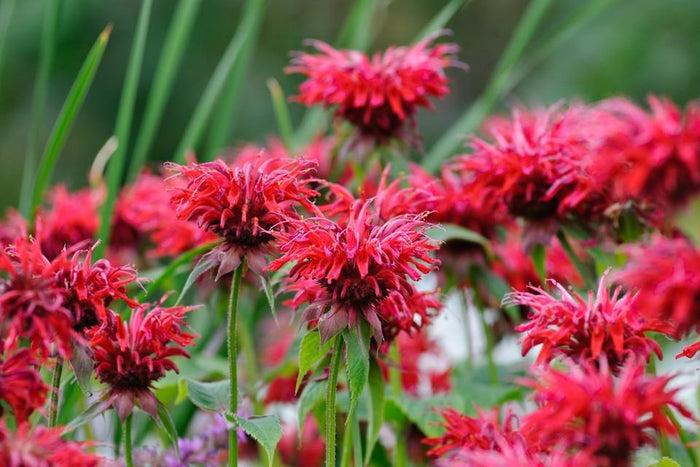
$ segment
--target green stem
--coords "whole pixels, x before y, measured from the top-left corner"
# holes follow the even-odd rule
[[[335,467],[336,445],[336,393],[338,376],[343,347],[343,340],[339,333],[334,339],[330,364],[330,371],[328,379],[325,421],[326,441],[326,467]]]
[[[132,439],[131,435],[132,429],[132,414],[129,414],[126,419],[124,425],[124,433],[125,453],[125,457],[126,467],[133,467],[132,444]]]
[[[484,303],[480,295],[477,290],[478,278],[476,273],[472,274],[473,299],[479,313],[480,319],[486,342],[486,353],[488,365],[490,380],[492,384],[497,385],[499,381],[497,367],[493,355],[494,341],[495,341],[492,328],[489,325],[486,319],[486,315]]]
[[[670,408],[666,408],[666,413],[669,418],[677,430],[682,443],[685,450],[688,455],[691,462],[694,467],[698,467],[699,464],[697,454],[693,448],[693,442],[688,434],[680,423],[674,412]]]
[[[657,432],[659,436],[659,444],[661,455],[664,457],[671,457],[671,453],[670,444],[667,436],[662,430],[658,429]],[[657,373],[656,368],[656,356],[652,355],[647,366],[647,373],[651,375],[656,376]]]
[[[547,277],[546,264],[546,252],[543,244],[539,243],[534,247],[531,253],[532,260],[537,274],[539,276],[542,286],[546,286]]]
[[[352,449],[353,445],[352,434],[352,427],[356,422],[356,416],[354,410],[349,419],[346,422],[343,437],[342,451],[341,462],[341,467],[349,467],[352,456]]]
[[[230,411],[233,415],[237,413],[238,390],[237,379],[237,319],[238,299],[240,286],[243,270],[245,267],[245,258],[243,258],[240,265],[236,269],[233,275],[228,306],[228,352],[229,368],[230,390]],[[236,426],[229,429],[229,466],[233,467],[237,466],[238,449],[237,430]]]
[[[588,289],[594,289],[596,286],[596,282],[594,274],[578,256],[571,245],[565,233],[560,229],[557,234],[557,238],[564,249],[568,257],[583,279]]]
[[[51,391],[49,413],[49,427],[53,427],[57,426],[58,415],[59,411],[60,387],[64,362],[62,357],[58,356],[56,361],[51,383]]]
[[[394,364],[389,366],[389,378],[391,393],[394,398],[399,398],[402,394],[402,388],[400,364],[400,350],[397,340],[390,348],[390,357]],[[405,432],[405,422],[403,420],[395,422],[396,434],[396,441],[394,465],[398,467],[405,467],[407,464],[407,450]]]

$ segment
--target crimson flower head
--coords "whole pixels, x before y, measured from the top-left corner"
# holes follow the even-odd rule
[[[18,238],[27,236],[28,227],[27,222],[15,209],[8,209],[5,219],[0,222],[0,249],[3,249],[13,243]]]
[[[382,143],[391,138],[401,137],[407,119],[413,126],[417,107],[433,108],[429,98],[442,98],[448,93],[447,80],[444,69],[449,66],[462,66],[454,57],[459,48],[454,44],[444,44],[431,45],[436,36],[431,36],[412,46],[388,48],[384,53],[377,53],[370,57],[357,50],[337,50],[322,41],[313,40],[308,42],[319,54],[298,53],[285,71],[289,73],[300,73],[308,77],[299,87],[300,94],[295,99],[307,106],[322,104],[327,107],[337,106],[336,116],[348,121],[358,129],[360,135]]]
[[[353,204],[346,222],[339,223],[324,217],[309,218],[292,222],[286,231],[277,233],[281,257],[270,264],[269,270],[277,270],[287,263],[295,263],[289,273],[290,290],[297,290],[297,295],[291,302],[297,307],[304,302],[310,302],[303,315],[305,320],[317,320],[322,340],[326,341],[347,327],[358,326],[363,319],[368,323],[377,342],[382,342],[383,322],[405,323],[413,328],[415,324],[415,305],[425,306],[425,297],[419,293],[411,282],[417,280],[435,268],[437,263],[429,254],[438,247],[424,233],[429,226],[421,216],[409,214],[395,217],[385,221],[380,219],[373,205],[373,200],[358,201]],[[295,288],[294,283],[304,283],[303,287]],[[403,316],[409,316],[411,320],[403,320]]]
[[[31,354],[29,349],[24,348],[4,356],[0,352],[0,401],[4,401],[11,408],[17,422],[24,422],[34,410],[40,409],[45,404],[48,388],[43,382],[37,368],[37,363]],[[3,417],[3,405],[0,403],[0,417]]]
[[[193,340],[196,335],[185,332],[184,315],[193,308],[179,306],[165,309],[158,304],[148,311],[148,305],[142,305],[133,311],[129,321],[125,323],[119,315],[113,315],[101,327],[94,327],[88,330],[89,343],[94,353],[95,371],[97,379],[108,386],[103,399],[105,407],[113,406],[122,421],[132,412],[135,404],[153,417],[157,418],[157,400],[152,390],[152,383],[165,376],[166,372],[170,370],[179,371],[171,357],[179,356],[190,357],[183,347],[193,344]]]
[[[626,361],[617,379],[611,372],[606,360],[601,358],[596,366],[590,362],[582,362],[581,366],[568,361],[568,371],[546,367],[535,372],[533,379],[523,382],[534,389],[534,399],[541,407],[524,418],[521,430],[529,439],[536,440],[543,446],[557,446],[567,451],[585,451],[599,459],[598,465],[622,466],[628,465],[633,452],[640,447],[655,443],[651,433],[655,431],[677,436],[677,430],[667,413],[667,409],[676,408],[683,416],[692,418],[691,412],[674,399],[678,389],[670,390],[667,386],[672,377],[646,375],[644,362],[631,357]]]
[[[598,362],[602,357],[615,372],[628,356],[633,356],[639,360],[648,360],[653,351],[662,359],[661,347],[651,338],[646,336],[645,332],[654,331],[668,334],[672,332],[672,326],[660,320],[646,318],[638,312],[638,295],[630,294],[620,296],[621,288],[616,288],[611,294],[605,275],[601,278],[597,292],[590,291],[586,300],[575,292],[571,292],[554,280],[549,281],[560,292],[558,297],[552,296],[539,287],[533,287],[531,292],[514,292],[507,295],[503,302],[530,307],[529,320],[515,329],[523,333],[523,356],[535,346],[542,345],[537,363],[547,363],[559,356],[565,356],[577,362]]]
[[[184,165],[169,164],[169,168],[185,177],[188,182],[187,186],[174,188],[171,202],[176,206],[178,219],[194,221],[204,230],[212,232],[223,239],[223,243],[210,254],[220,262],[217,278],[234,270],[244,258],[253,271],[261,273],[274,246],[273,229],[285,227],[283,221],[289,218],[299,218],[295,207],[300,206],[315,212],[315,207],[310,199],[317,196],[317,192],[305,186],[315,165],[312,161],[267,159],[260,157],[253,161],[246,162],[239,166],[230,167],[221,160],[209,163]]]

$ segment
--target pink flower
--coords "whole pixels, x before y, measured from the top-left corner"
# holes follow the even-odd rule
[[[441,98],[448,93],[447,78],[443,70],[449,66],[460,66],[455,57],[458,47],[453,44],[439,44],[429,48],[436,36],[431,36],[412,46],[388,48],[384,53],[376,53],[371,58],[356,50],[337,50],[322,41],[307,42],[321,53],[316,54],[298,53],[285,71],[289,73],[300,73],[308,77],[300,86],[300,93],[296,100],[308,106],[320,104],[328,107],[337,106],[336,116],[348,121],[358,129],[361,135],[383,143],[390,138],[401,137],[406,119],[415,126],[414,119],[417,107],[433,108],[428,98],[434,97]]]
[[[310,302],[303,315],[305,320],[318,320],[318,326],[324,341],[348,327],[358,326],[362,320],[370,324],[375,341],[382,341],[383,322],[410,323],[412,329],[415,325],[413,319],[405,321],[404,316],[415,317],[415,312],[425,305],[424,298],[410,281],[419,279],[434,268],[438,262],[428,254],[438,247],[424,234],[429,225],[420,216],[412,215],[397,216],[386,221],[380,220],[371,200],[354,202],[346,223],[339,223],[323,217],[288,222],[291,227],[278,234],[281,257],[270,264],[269,270],[277,270],[287,263],[295,263],[288,275],[291,283],[303,284],[302,288],[290,285],[287,290],[298,291],[292,302],[296,308],[304,302]]]
[[[100,327],[94,327],[88,330],[89,343],[94,353],[95,371],[98,380],[108,385],[104,398],[106,406],[113,406],[122,421],[131,413],[135,404],[153,417],[157,417],[157,400],[152,391],[152,383],[165,376],[167,371],[172,370],[178,372],[178,368],[171,358],[175,356],[190,357],[183,347],[192,344],[196,335],[185,332],[184,315],[194,308],[182,307],[164,308],[157,304],[147,313],[148,305],[143,305],[132,312],[130,319],[126,324],[119,315],[113,315]]]
[[[286,218],[299,218],[295,207],[300,206],[315,213],[315,207],[309,199],[317,196],[317,192],[305,186],[307,179],[315,164],[305,160],[285,161],[280,164],[279,160],[258,158],[253,162],[247,162],[240,166],[230,167],[220,160],[214,162],[184,166],[169,164],[169,168],[185,177],[188,181],[187,187],[173,188],[174,194],[171,201],[177,208],[178,218],[197,222],[200,228],[215,233],[223,239],[223,244],[210,254],[217,256],[220,264],[216,279],[234,270],[244,257],[253,271],[261,274],[274,248],[273,229],[284,228]]]
[[[17,422],[25,422],[34,410],[41,409],[45,403],[48,388],[43,382],[37,368],[38,364],[28,349],[21,349],[5,356],[0,355],[0,401],[4,401],[11,408]],[[3,414],[3,407],[0,403],[0,418]]]
[[[566,356],[580,363],[587,362],[596,363],[602,356],[614,372],[629,355],[641,360],[649,360],[652,351],[662,358],[661,347],[651,338],[646,336],[645,332],[654,331],[669,334],[673,328],[663,321],[647,318],[639,313],[637,295],[631,294],[620,296],[621,289],[617,288],[610,294],[605,275],[601,278],[597,292],[589,291],[587,301],[575,292],[570,292],[556,281],[550,280],[551,284],[558,289],[559,297],[554,297],[540,288],[531,287],[532,292],[512,292],[505,297],[504,303],[521,305],[530,307],[529,320],[515,329],[523,333],[523,356],[535,346],[542,345],[537,363],[547,363],[558,356]]]

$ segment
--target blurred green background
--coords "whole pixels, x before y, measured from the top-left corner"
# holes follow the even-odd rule
[[[623,93],[641,102],[648,93],[665,94],[681,104],[700,95],[700,0],[618,0],[588,22],[535,67],[525,77],[500,107],[517,102],[534,104],[578,97],[589,101]],[[103,61],[59,161],[54,178],[76,188],[86,184],[87,172],[93,157],[112,132],[140,3],[135,0],[64,0],[58,34],[57,53],[52,67],[46,118],[43,124],[40,151],[84,58],[99,33],[110,22],[114,27]],[[289,59],[289,51],[302,49],[305,37],[333,42],[352,3],[348,0],[269,0],[259,39],[241,94],[235,127],[230,129],[229,142],[233,145],[248,141],[262,142],[277,129],[266,81],[270,76],[277,79],[288,96],[293,94],[302,77],[284,75],[283,70]],[[40,0],[17,0],[11,17],[0,76],[0,213],[17,202],[32,107],[32,91],[37,69],[45,2]],[[420,112],[419,124],[426,148],[463,113],[483,89],[527,2],[523,0],[472,0],[449,24],[453,41],[461,45],[460,59],[470,65],[469,72],[451,68],[452,93],[437,105],[435,113]],[[203,0],[150,159],[167,160],[173,151],[212,72],[239,23],[242,0]],[[377,18],[371,50],[409,43],[446,2],[434,0],[386,0],[384,13]],[[156,0],[152,13],[136,111],[137,127],[176,1]],[[572,12],[588,0],[557,0],[533,42],[554,30]],[[300,105],[290,104],[294,124],[298,123],[304,110]]]

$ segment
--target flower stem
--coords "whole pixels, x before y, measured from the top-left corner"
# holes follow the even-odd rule
[[[343,347],[343,340],[339,333],[334,339],[330,365],[330,371],[328,379],[326,407],[325,427],[326,433],[326,467],[335,467],[336,443],[336,389],[339,370]]]
[[[58,356],[56,360],[51,383],[51,391],[49,411],[49,427],[53,427],[57,426],[58,416],[59,411],[60,387],[64,361],[62,357]]]
[[[400,351],[397,339],[390,347],[390,357],[394,364],[389,366],[389,377],[391,393],[394,398],[399,398],[402,394],[402,388],[400,364]],[[405,433],[405,424],[403,420],[399,420],[395,421],[396,439],[394,466],[399,467],[405,467],[407,464],[407,451]]]
[[[342,453],[341,462],[341,467],[350,467],[350,462],[352,458],[353,438],[353,432],[352,434],[353,427],[357,422],[356,416],[354,412],[350,414],[350,418],[346,421],[344,434],[343,435]]]
[[[683,427],[673,411],[667,407],[665,411],[667,415],[677,430],[681,441],[684,448],[693,466],[694,467],[698,467],[699,464],[697,454],[693,447],[693,442]]]
[[[126,419],[124,423],[124,433],[125,453],[125,457],[126,467],[133,467],[132,444],[132,438],[131,434],[132,430],[132,414],[129,414]]]
[[[656,429],[659,437],[659,446],[662,457],[671,457],[671,453],[670,444],[667,436],[662,429]],[[656,362],[656,357],[652,355],[647,366],[647,373],[651,375],[655,376],[657,375]]]
[[[473,301],[478,311],[485,339],[487,362],[491,384],[498,385],[499,381],[497,367],[494,359],[493,352],[495,341],[493,330],[486,320],[486,313],[484,301],[479,291],[479,272],[478,268],[473,268],[470,272],[470,279],[473,295]],[[469,303],[466,293],[466,289],[463,289],[464,299],[464,303]]]
[[[569,259],[572,263],[583,279],[588,289],[595,289],[596,285],[596,280],[594,275],[584,262],[580,259],[569,242],[567,237],[563,230],[560,229],[557,233],[557,238],[564,249]]]
[[[245,266],[245,259],[243,258],[240,265],[236,269],[233,275],[228,306],[228,349],[230,392],[230,411],[233,415],[237,413],[238,392],[237,377],[237,317],[238,299],[240,286],[243,270]],[[229,467],[237,467],[238,449],[237,428],[233,427],[229,429]]]

